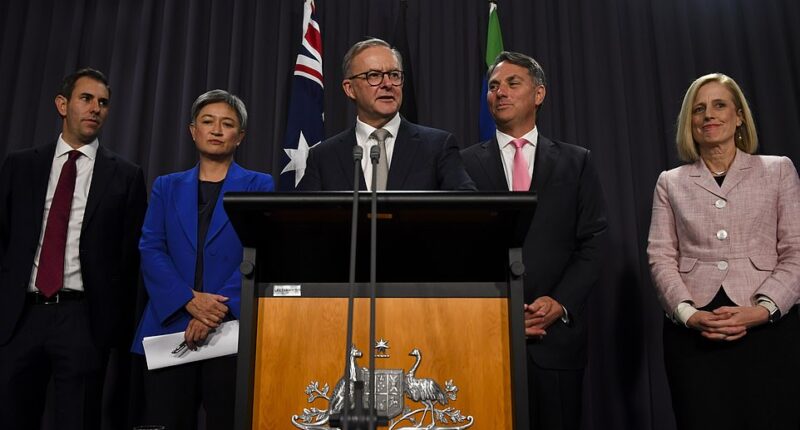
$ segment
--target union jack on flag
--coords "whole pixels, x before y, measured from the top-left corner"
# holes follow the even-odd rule
[[[279,183],[280,190],[294,190],[304,175],[309,148],[322,140],[324,133],[322,47],[322,42],[320,28],[316,18],[315,0],[305,0],[304,6],[302,43],[299,48],[293,74],[284,146],[284,157],[285,166],[281,172]]]

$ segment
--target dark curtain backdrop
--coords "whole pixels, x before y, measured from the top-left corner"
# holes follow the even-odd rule
[[[609,212],[611,245],[604,275],[591,298],[590,361],[586,381],[585,429],[674,429],[662,360],[661,337],[662,314],[651,286],[645,253],[653,186],[660,171],[679,165],[673,143],[675,121],[685,89],[698,75],[720,71],[732,76],[742,87],[753,108],[761,140],[760,153],[785,155],[800,163],[800,1],[781,0],[499,0],[499,13],[506,49],[528,53],[540,61],[548,76],[547,96],[538,123],[541,134],[591,148],[597,162]],[[246,139],[236,158],[246,167],[278,175],[292,69],[301,32],[302,0],[159,1],[155,0],[32,0],[0,2],[0,95],[5,102],[0,121],[0,154],[54,140],[61,126],[52,102],[62,75],[89,64],[108,73],[113,90],[112,110],[100,142],[143,166],[149,184],[156,176],[191,167],[197,160],[187,129],[190,105],[196,96],[211,88],[224,88],[243,96],[252,119]],[[404,66],[413,69],[419,123],[452,131],[464,146],[476,142],[478,101],[488,6],[485,0],[408,0],[407,14],[410,55]],[[390,39],[400,10],[399,0],[317,0],[324,52],[326,135],[331,135],[353,124],[354,110],[342,95],[340,61],[348,46],[367,35]]]

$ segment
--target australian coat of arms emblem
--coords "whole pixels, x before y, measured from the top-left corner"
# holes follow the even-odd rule
[[[416,376],[422,360],[422,352],[415,348],[408,354],[415,359],[410,369],[406,373],[401,369],[375,369],[375,386],[374,403],[377,415],[388,420],[388,430],[405,430],[420,429],[453,430],[468,429],[474,422],[473,416],[466,416],[451,404],[457,400],[458,387],[454,385],[452,380],[445,381],[444,386],[432,379]],[[305,389],[308,403],[327,402],[327,407],[304,407],[302,414],[291,416],[291,422],[295,427],[306,430],[333,429],[330,422],[332,416],[340,415],[345,407],[354,408],[355,381],[364,381],[362,404],[366,410],[371,393],[369,368],[358,368],[357,361],[363,355],[354,345],[350,350],[348,366],[351,377],[348,382],[343,375],[331,391],[327,383],[320,387],[320,381],[311,381]],[[376,344],[376,358],[386,357],[387,342],[382,339]],[[348,390],[350,394],[350,401],[346,403],[345,394]]]

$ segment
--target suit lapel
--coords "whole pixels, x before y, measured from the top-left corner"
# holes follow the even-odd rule
[[[698,159],[689,170],[690,179],[697,185],[711,193],[717,196],[725,198],[732,189],[748,175],[752,170],[752,156],[737,149],[737,153],[731,166],[721,186],[717,183],[710,171],[706,168],[702,159]]]
[[[223,206],[223,199],[224,193],[231,191],[245,191],[244,183],[246,178],[245,171],[234,162],[230,166],[223,184],[214,209],[205,241],[206,248],[220,232],[229,221]]]
[[[355,128],[353,127],[338,140],[334,144],[336,157],[344,175],[345,184],[348,189],[353,189],[353,179],[354,173],[353,148],[357,143],[355,133]],[[360,177],[360,190],[366,190],[366,185],[362,174]],[[367,159],[369,159],[369,155],[367,154],[362,155]]]
[[[403,189],[403,185],[412,167],[415,156],[421,142],[418,132],[407,120],[401,118],[401,123],[398,130],[398,134],[394,141],[393,152],[387,180],[387,190],[396,190]]]
[[[179,223],[191,245],[195,253],[197,249],[198,186],[198,165],[193,168],[184,172],[176,182],[176,187],[173,193],[173,209],[178,216]]]
[[[41,230],[47,190],[56,144],[53,144],[36,148],[34,156],[32,170],[29,174],[31,175],[30,182],[33,186],[30,203],[31,214],[34,221],[34,230],[38,235]]]
[[[729,192],[735,188],[742,180],[754,171],[752,164],[753,159],[751,155],[737,149],[737,153],[722,185],[721,192],[723,196],[727,196]]]
[[[553,142],[540,134],[538,138],[534,163],[533,175],[531,183],[531,191],[540,192],[546,187],[558,159],[558,151]]]
[[[82,231],[84,231],[90,223],[98,207],[117,168],[117,161],[115,157],[112,153],[99,145],[96,155],[87,203],[82,226]]]
[[[480,144],[482,151],[476,152],[476,156],[483,172],[489,180],[491,190],[498,191],[508,191],[509,189],[503,166],[502,156],[495,136],[490,140]]]
[[[703,164],[702,159],[698,159],[692,166],[688,173],[691,181],[693,181],[696,185],[717,196],[721,197],[723,196],[720,187],[713,177],[710,172],[709,173]]]

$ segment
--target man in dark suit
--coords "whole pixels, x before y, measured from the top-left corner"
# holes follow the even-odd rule
[[[381,149],[381,158],[376,168],[378,190],[474,190],[474,184],[466,173],[460,156],[458,143],[453,135],[441,130],[416,125],[402,118],[398,112],[402,103],[402,88],[404,77],[400,53],[381,39],[368,39],[355,44],[346,53],[343,63],[344,78],[342,86],[345,93],[356,105],[357,117],[355,126],[314,146],[309,153],[303,178],[297,188],[303,191],[328,191],[353,189],[354,168],[353,149],[356,144],[364,149],[362,163],[364,174],[360,182],[360,190],[371,189],[372,166],[369,155],[371,146],[378,145]]]
[[[539,134],[536,125],[536,114],[545,97],[545,74],[535,60],[523,54],[502,52],[489,70],[488,105],[497,127],[496,138],[467,148],[462,153],[466,169],[481,191],[511,191],[534,192],[539,196],[537,210],[523,249],[525,269],[525,320],[527,341],[531,427],[538,430],[579,429],[583,372],[587,358],[586,353],[587,328],[585,305],[592,285],[597,281],[601,268],[602,241],[607,225],[601,188],[588,149],[552,140]]]
[[[14,153],[7,157],[0,172],[0,348],[0,422],[3,428],[24,429],[39,428],[48,382],[52,377],[55,395],[54,410],[59,429],[96,429],[100,427],[100,409],[104,373],[110,347],[129,342],[137,283],[139,258],[137,246],[146,205],[146,192],[141,169],[99,145],[97,137],[109,112],[110,89],[104,74],[92,69],[82,69],[65,78],[55,104],[62,121],[62,133],[56,142]]]

